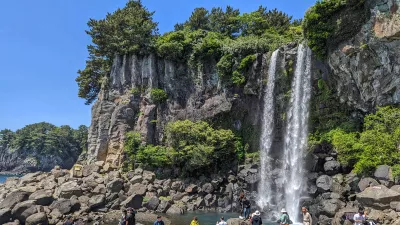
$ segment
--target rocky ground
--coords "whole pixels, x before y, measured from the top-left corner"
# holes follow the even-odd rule
[[[0,184],[0,224],[14,225],[19,224],[62,224],[68,214],[76,218],[78,224],[92,224],[96,222],[106,224],[120,215],[120,208],[134,207],[139,210],[138,222],[153,221],[155,214],[181,214],[187,211],[207,209],[225,211],[230,210],[236,206],[235,200],[240,191],[244,188],[248,194],[258,180],[257,171],[257,164],[241,166],[241,171],[237,176],[231,175],[224,176],[214,175],[210,178],[202,177],[194,179],[157,179],[153,172],[138,169],[125,173],[113,169],[101,162],[97,162],[83,167],[81,178],[71,177],[70,173],[57,167],[48,173],[42,172],[31,173],[19,178],[8,178],[4,184]]]

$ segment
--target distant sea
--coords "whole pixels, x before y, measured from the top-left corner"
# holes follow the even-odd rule
[[[20,177],[16,175],[0,175],[0,183],[4,183],[8,177]]]

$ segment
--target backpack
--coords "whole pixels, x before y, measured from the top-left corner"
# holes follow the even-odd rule
[[[260,225],[261,218],[259,216],[255,216],[253,217],[252,218],[252,219],[251,223],[252,221],[252,225]]]

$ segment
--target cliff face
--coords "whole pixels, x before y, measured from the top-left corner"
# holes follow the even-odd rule
[[[366,2],[366,9],[371,15],[367,22],[362,26],[361,31],[357,33],[354,37],[339,44],[339,46],[331,51],[328,58],[328,63],[331,70],[331,78],[340,98],[341,102],[345,102],[354,107],[365,112],[372,112],[376,106],[400,104],[400,21],[399,0],[371,0]],[[342,26],[352,27],[352,24],[346,24]]]

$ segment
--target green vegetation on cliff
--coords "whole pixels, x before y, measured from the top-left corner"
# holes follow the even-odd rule
[[[196,122],[186,120],[169,123],[166,128],[165,137],[165,146],[160,146],[146,145],[142,143],[140,134],[133,132],[128,132],[125,144],[125,151],[129,160],[126,160],[125,168],[130,168],[133,163],[142,163],[145,167],[156,168],[180,168],[183,176],[191,176],[199,174],[203,174],[218,173],[218,171],[227,171],[231,168],[235,160],[241,160],[244,156],[243,147],[232,132],[233,131],[221,129],[217,130],[212,128],[208,123],[200,121]]]
[[[135,54],[140,55],[155,53],[160,57],[175,61],[187,63],[193,67],[212,61],[216,62],[223,60],[225,69],[220,76],[227,78],[228,84],[235,84],[239,86],[246,82],[246,68],[242,67],[243,60],[251,59],[254,54],[267,52],[289,42],[298,40],[302,38],[302,32],[299,20],[292,21],[292,17],[278,10],[269,10],[261,6],[254,12],[240,14],[240,10],[227,6],[225,10],[219,7],[209,10],[202,8],[196,8],[188,20],[181,24],[176,24],[175,31],[168,32],[161,36],[158,35],[157,24],[152,18],[154,13],[147,10],[140,1],[130,0],[125,7],[107,15],[105,19],[96,20],[91,18],[88,23],[89,29],[86,33],[91,36],[93,44],[88,46],[89,57],[83,70],[78,71],[79,75],[76,80],[79,87],[78,97],[86,99],[86,104],[91,104],[96,98],[102,86],[106,82],[110,72],[113,59],[117,55]],[[229,65],[225,63],[227,57],[231,57]]]
[[[319,137],[313,136],[310,144],[317,144],[326,143],[331,144],[338,153],[339,161],[343,164],[354,168],[355,172],[362,174],[368,174],[374,171],[375,168],[380,165],[386,165],[393,166],[395,176],[396,175],[400,175],[400,170],[396,165],[400,163],[400,154],[399,150],[400,144],[400,108],[391,107],[387,106],[387,107],[378,108],[376,113],[367,115],[364,119],[364,126],[362,132],[347,132],[340,128],[330,130],[330,131],[318,136]]]
[[[28,154],[52,155],[65,156],[73,156],[77,157],[83,151],[87,151],[87,136],[88,128],[82,125],[76,130],[66,125],[58,127],[48,123],[43,122],[39,123],[28,125],[23,128],[16,131],[16,132],[6,129],[0,131],[0,147],[4,148],[8,148],[12,151],[22,151]]]

